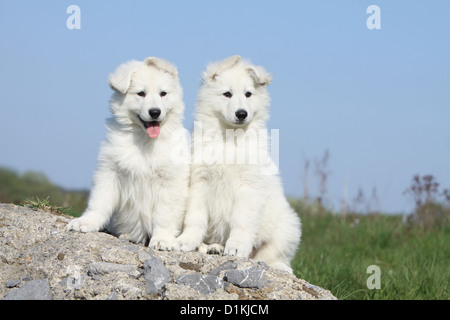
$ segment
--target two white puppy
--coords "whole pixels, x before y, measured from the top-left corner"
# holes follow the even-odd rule
[[[108,135],[100,151],[99,164],[87,209],[83,216],[70,222],[68,229],[85,232],[99,230],[109,224],[109,230],[116,234],[126,234],[134,242],[145,242],[150,238],[150,246],[158,249],[190,251],[199,249],[261,260],[273,267],[292,272],[290,262],[295,254],[301,235],[300,220],[285,198],[279,175],[267,168],[273,165],[268,157],[266,124],[270,100],[266,87],[271,82],[271,75],[262,68],[244,61],[237,55],[210,65],[203,74],[203,82],[199,92],[195,115],[196,125],[202,131],[194,132],[192,141],[193,153],[189,159],[188,145],[182,124],[184,105],[176,68],[170,63],[158,58],[149,58],[142,62],[133,61],[123,64],[110,77],[110,86],[116,90],[111,101],[111,111],[115,117],[108,122]]]

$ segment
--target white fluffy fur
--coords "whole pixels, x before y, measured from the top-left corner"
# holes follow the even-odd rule
[[[98,168],[94,176],[92,189],[87,209],[81,217],[70,222],[67,229],[84,232],[98,231],[106,226],[116,235],[124,234],[135,242],[146,243],[149,239],[151,247],[164,250],[171,247],[173,240],[180,234],[185,210],[189,183],[188,146],[186,132],[182,124],[184,105],[176,67],[161,59],[152,57],[142,61],[129,61],[119,66],[109,79],[110,86],[115,90],[110,102],[110,109],[114,117],[107,120],[107,134],[99,153]],[[149,108],[161,108],[160,123],[160,135],[156,138],[150,138],[138,115],[145,121],[150,121]],[[137,93],[143,90],[147,96],[141,97]],[[161,91],[167,92],[166,96],[161,96]]]
[[[199,92],[195,115],[196,123],[202,127],[202,136],[194,134],[192,144],[194,149],[191,176],[190,194],[183,232],[175,241],[174,248],[183,251],[206,250],[203,244],[212,245],[213,251],[220,251],[220,244],[224,254],[252,258],[266,262],[270,266],[292,272],[290,262],[295,253],[301,237],[300,219],[290,207],[283,193],[282,185],[278,175],[264,170],[267,165],[267,146],[260,143],[256,149],[238,143],[233,138],[266,131],[266,125],[270,100],[266,87],[271,82],[271,75],[262,68],[244,61],[237,55],[219,62],[210,64],[203,74],[203,83]],[[212,159],[205,154],[213,150],[220,153],[231,146],[235,154],[243,153],[247,162],[228,163],[224,156],[219,156]],[[238,109],[246,110],[248,115],[244,123],[238,123],[235,114]],[[252,153],[256,152],[261,156],[259,163],[253,164],[248,162]],[[235,130],[232,140],[226,138],[228,128]],[[224,92],[231,92],[232,98],[224,96]],[[246,92],[253,93],[249,98],[245,96]],[[196,159],[201,159],[200,163],[196,163]]]

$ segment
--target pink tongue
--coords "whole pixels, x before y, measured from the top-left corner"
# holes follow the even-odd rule
[[[157,138],[159,136],[160,130],[160,123],[158,122],[152,122],[147,128],[147,132],[150,138]]]

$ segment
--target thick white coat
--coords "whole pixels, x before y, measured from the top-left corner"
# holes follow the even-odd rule
[[[300,241],[301,233],[300,219],[289,205],[284,195],[280,178],[268,156],[266,123],[270,101],[266,86],[271,82],[271,75],[262,68],[241,60],[240,56],[234,56],[220,62],[210,64],[203,75],[203,82],[198,95],[195,116],[196,124],[191,145],[193,149],[192,158],[190,192],[183,233],[175,242],[175,249],[186,251],[204,248],[203,243],[226,254],[252,258],[263,261],[273,267],[292,272],[290,261],[294,256]],[[236,110],[244,110],[248,113],[245,121],[238,121]]]
[[[110,86],[115,90],[109,105],[114,118],[107,119],[107,135],[101,146],[98,159],[98,167],[93,179],[93,184],[87,209],[80,218],[72,220],[67,229],[84,232],[98,231],[105,227],[117,235],[125,235],[134,242],[147,243],[152,247],[165,250],[171,247],[174,240],[180,233],[187,200],[189,177],[189,156],[187,135],[182,123],[184,106],[176,67],[162,59],[152,57],[142,61],[131,61],[119,66],[109,79]],[[156,138],[150,138],[141,120],[150,121],[149,108],[161,108],[160,123],[160,135]],[[137,94],[145,91],[145,98]],[[168,94],[162,96],[163,91]]]

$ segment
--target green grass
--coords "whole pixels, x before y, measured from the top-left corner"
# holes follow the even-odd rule
[[[44,174],[37,172],[30,171],[20,174],[13,170],[0,167],[0,203],[13,203],[19,205],[25,204],[34,205],[43,204],[50,205],[50,200],[53,207],[57,207],[65,213],[78,216],[85,210],[87,204],[88,190],[66,190],[53,184]]]
[[[51,202],[49,198],[49,197],[42,199],[36,196],[36,198],[28,199],[25,200],[23,205],[32,209],[40,209],[46,211],[50,211],[59,214],[73,215],[77,213],[78,212],[74,212],[72,208],[66,207],[62,207]]]
[[[426,230],[416,227],[406,228],[402,222],[402,216],[380,215],[374,216],[354,215],[342,216],[329,213],[313,214],[293,203],[300,213],[303,229],[301,245],[292,264],[295,274],[311,283],[330,290],[339,299],[449,299],[450,255],[450,227],[448,222],[431,230]],[[378,265],[381,271],[381,289],[368,289],[366,283],[369,275],[366,271],[370,265]]]

